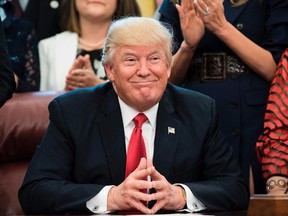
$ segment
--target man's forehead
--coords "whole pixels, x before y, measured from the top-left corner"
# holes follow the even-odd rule
[[[118,51],[118,54],[125,55],[133,55],[144,54],[148,55],[160,53],[164,53],[163,47],[161,46],[143,45],[135,45],[131,46],[123,46],[119,47]]]

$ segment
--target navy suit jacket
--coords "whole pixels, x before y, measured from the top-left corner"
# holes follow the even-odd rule
[[[50,125],[30,164],[22,186],[19,192],[19,196],[24,212],[29,213],[45,213],[88,212],[86,202],[98,193],[106,185],[118,185],[125,179],[125,167],[126,155],[123,122],[117,96],[111,84],[107,83],[96,87],[69,92],[53,100],[49,106],[50,116]],[[182,183],[187,185],[198,199],[204,203],[208,209],[222,211],[247,208],[248,200],[248,191],[240,176],[240,169],[233,155],[231,147],[225,142],[219,129],[214,100],[204,95],[168,84],[167,88],[159,104],[154,149],[153,163],[157,170],[171,183]],[[168,133],[168,127],[175,128],[175,133]]]

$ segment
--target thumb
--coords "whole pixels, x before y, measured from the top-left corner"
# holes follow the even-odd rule
[[[138,170],[142,170],[147,168],[147,159],[143,157],[142,157],[139,163],[137,168],[135,169]]]
[[[92,69],[92,67],[90,59],[90,55],[88,54],[86,54],[83,59],[83,67],[86,69]]]

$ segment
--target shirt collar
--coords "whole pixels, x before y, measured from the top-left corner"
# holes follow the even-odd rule
[[[133,108],[129,106],[125,103],[118,97],[118,100],[119,102],[122,115],[122,119],[124,127],[124,128],[128,126],[128,125],[139,112]],[[157,103],[152,107],[144,112],[143,113],[147,116],[148,120],[154,130],[156,127],[156,120],[159,103]]]

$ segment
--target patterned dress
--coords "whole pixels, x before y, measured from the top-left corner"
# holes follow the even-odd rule
[[[264,132],[259,138],[256,145],[256,149],[258,154],[258,157],[261,163],[264,178],[267,179],[272,176],[277,175],[284,176],[288,177],[288,48],[283,54],[281,59],[278,65],[278,68],[274,78],[271,84],[265,116],[264,125]]]
[[[8,1],[3,5],[0,6],[5,10],[6,17],[3,21],[3,25],[5,33],[8,51],[13,71],[18,77],[18,84],[16,92],[25,92],[38,91],[40,86],[40,78],[39,57],[36,37],[35,32],[31,23],[23,19],[17,19],[14,15],[12,2]]]

